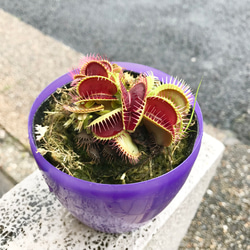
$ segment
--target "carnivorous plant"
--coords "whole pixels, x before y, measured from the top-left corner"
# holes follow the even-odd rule
[[[64,158],[77,157],[84,158],[81,164],[75,167],[76,169],[87,167],[89,179],[92,172],[91,166],[98,165],[102,166],[109,162],[109,164],[125,165],[116,173],[114,179],[119,179],[122,183],[130,182],[127,175],[130,170],[133,175],[136,168],[142,168],[141,172],[145,172],[145,165],[149,170],[149,176],[153,178],[154,158],[158,158],[156,165],[164,159],[169,162],[170,170],[173,166],[173,154],[185,146],[180,146],[180,142],[188,137],[187,128],[189,123],[191,108],[194,103],[194,98],[188,85],[176,78],[171,78],[169,82],[163,83],[150,72],[139,74],[127,71],[118,65],[110,62],[106,59],[99,56],[90,55],[83,58],[79,67],[70,71],[72,81],[68,87],[60,89],[60,98],[54,98],[55,102],[53,110],[45,112],[47,116],[42,126],[43,136],[37,130],[38,140],[41,144],[40,152],[44,154],[49,153],[52,161],[61,162],[64,169],[70,174],[74,175],[68,167],[68,161]],[[57,145],[61,141],[67,142],[73,150],[65,152],[65,146],[51,149],[53,142],[49,142],[51,138],[57,138]],[[76,156],[75,153],[84,152],[85,156]],[[65,139],[65,134],[70,135],[73,139]],[[179,154],[175,159],[178,164]],[[156,175],[162,174],[159,170]],[[57,127],[56,133],[53,129],[57,126]],[[65,153],[59,154],[60,150]]]

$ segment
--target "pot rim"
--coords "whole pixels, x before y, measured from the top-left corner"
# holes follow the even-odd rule
[[[201,110],[198,102],[196,102],[195,111],[197,116],[198,126],[198,134],[192,152],[182,163],[172,170],[162,175],[152,179],[140,182],[124,184],[107,184],[91,182],[74,177],[67,174],[61,171],[54,166],[45,159],[37,150],[33,134],[33,122],[34,116],[37,110],[45,99],[50,95],[57,90],[57,88],[66,84],[73,80],[72,79],[68,72],[55,80],[51,83],[44,89],[41,92],[35,100],[30,111],[28,122],[28,131],[30,146],[34,157],[39,167],[42,171],[47,172],[55,178],[57,182],[63,183],[67,183],[72,186],[72,188],[82,189],[96,190],[104,192],[107,191],[114,191],[118,190],[117,192],[129,191],[141,190],[142,186],[145,185],[145,187],[150,183],[156,186],[160,185],[166,176],[173,175],[181,169],[187,162],[191,160],[193,154],[198,154],[200,148],[203,132],[203,120]],[[158,77],[161,81],[165,82],[165,80],[171,76],[161,71],[151,67],[145,65],[133,63],[125,62],[113,62],[126,69],[126,70],[133,71],[140,73],[147,72],[151,72]],[[41,163],[43,165],[41,168]]]

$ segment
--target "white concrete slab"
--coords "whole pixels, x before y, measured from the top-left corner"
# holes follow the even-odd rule
[[[154,249],[177,249],[181,240],[185,234],[205,192],[209,183],[214,175],[216,168],[220,161],[224,150],[223,144],[209,135],[204,134],[201,150],[194,166],[185,184],[176,197],[164,211],[146,225],[131,233],[125,234],[109,234],[101,233],[87,227],[74,218],[56,199],[49,191],[39,171],[35,172],[13,188],[0,199],[0,243],[1,249],[93,249],[145,249],[149,250]]]

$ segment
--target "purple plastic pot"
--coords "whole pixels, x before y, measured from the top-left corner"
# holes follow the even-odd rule
[[[31,149],[39,168],[42,172],[44,178],[49,187],[50,191],[54,193],[58,199],[75,217],[88,226],[100,231],[111,233],[119,233],[131,231],[139,227],[159,214],[171,201],[176,195],[185,182],[196,159],[200,148],[203,132],[203,122],[201,110],[197,102],[195,109],[198,120],[198,135],[191,155],[181,164],[173,170],[159,177],[146,181],[138,183],[122,185],[99,184],[78,179],[62,172],[48,162],[37,150],[34,139],[33,128],[34,124],[34,116],[37,110],[47,97],[53,93],[58,88],[72,81],[69,75],[65,74],[46,87],[36,99],[31,109],[28,124],[28,130]],[[128,70],[140,73],[148,71],[152,71],[159,79],[164,81],[170,77],[169,75],[156,69],[147,66],[131,63],[121,62],[116,63]]]

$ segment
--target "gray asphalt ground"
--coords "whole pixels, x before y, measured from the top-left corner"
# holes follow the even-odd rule
[[[181,243],[180,249],[250,249],[249,234],[250,223],[249,218],[250,203],[249,196],[250,128],[250,78],[250,2],[246,0],[236,1],[215,0],[207,1],[164,0],[154,1],[145,0],[131,1],[96,1],[64,1],[60,0],[54,1],[38,0],[33,2],[25,0],[0,0],[0,8],[39,30],[83,54],[96,53],[105,54],[113,61],[129,61],[148,65],[184,79],[195,90],[203,76],[203,82],[199,94],[198,101],[202,109],[207,131],[226,145],[226,150],[221,164],[206,193],[186,236]],[[31,163],[32,158],[25,147],[8,133],[5,127],[0,127],[0,154],[9,156],[0,165],[3,169],[7,161],[19,162],[23,169]],[[0,178],[4,180],[4,190],[0,192],[0,196],[20,180],[20,174],[14,180],[8,177],[8,173],[0,171]],[[16,64],[30,65],[39,69],[40,65],[38,61],[32,61],[32,57],[26,58],[17,58]],[[14,158],[25,153],[25,161]],[[47,64],[48,72],[53,71],[53,64]],[[13,146],[17,150],[18,154],[13,154]],[[11,171],[16,172],[21,167],[15,166],[17,170]],[[40,50],[46,50],[45,46],[40,48]],[[27,35],[27,41],[32,38]],[[0,118],[0,125],[4,122]]]

